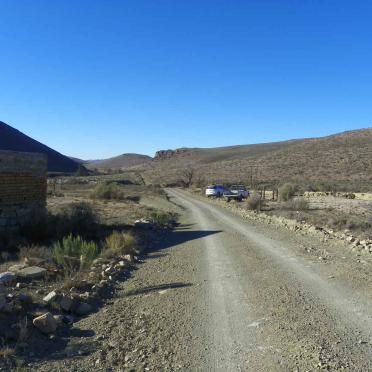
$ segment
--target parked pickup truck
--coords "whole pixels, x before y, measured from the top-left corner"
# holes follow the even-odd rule
[[[205,194],[208,197],[222,197],[226,189],[221,185],[210,185],[206,187]]]
[[[250,194],[249,192],[244,185],[232,185],[229,190],[224,192],[223,196],[229,201],[233,199],[240,201],[250,196]]]

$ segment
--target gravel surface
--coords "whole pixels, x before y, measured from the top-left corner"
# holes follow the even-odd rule
[[[363,371],[372,370],[372,351],[371,284],[372,260],[368,257],[358,257],[336,242],[322,243],[314,238],[298,235],[281,228],[246,221],[221,207],[195,198],[180,190],[169,189],[168,193],[180,215],[180,227],[166,234],[128,280],[120,284],[117,294],[104,309],[78,322],[75,337],[71,337],[63,351],[31,364],[29,369],[41,371],[86,371],[94,369],[98,371],[196,371],[308,371],[321,369],[328,370]]]

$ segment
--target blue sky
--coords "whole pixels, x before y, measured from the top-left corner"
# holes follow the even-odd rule
[[[0,40],[0,119],[44,143],[66,154],[83,158],[103,158],[129,152],[152,154],[157,150],[180,147],[210,147],[237,144],[265,142],[302,137],[320,136],[346,130],[372,126],[372,1],[314,0],[235,0],[12,0],[0,0],[1,29]]]

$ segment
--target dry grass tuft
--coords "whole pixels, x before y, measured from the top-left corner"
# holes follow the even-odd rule
[[[0,358],[7,359],[16,354],[16,349],[8,346],[3,346],[5,347],[0,348]]]
[[[117,231],[109,235],[106,239],[105,249],[103,251],[101,255],[108,258],[115,257],[126,254],[132,254],[136,246],[136,240],[131,234],[127,233],[118,232]]]
[[[50,259],[52,254],[51,252],[51,248],[50,247],[34,245],[29,245],[31,246],[25,246],[20,248],[19,253],[18,255],[20,259],[31,258],[29,257],[35,258],[44,259],[42,260]]]
[[[246,207],[248,210],[261,211],[263,201],[260,195],[254,194],[253,193],[246,201]]]

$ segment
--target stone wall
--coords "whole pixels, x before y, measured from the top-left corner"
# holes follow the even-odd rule
[[[47,179],[47,157],[42,154],[13,152],[11,151],[0,151],[0,231],[2,232],[16,229],[45,213],[46,203]]]

